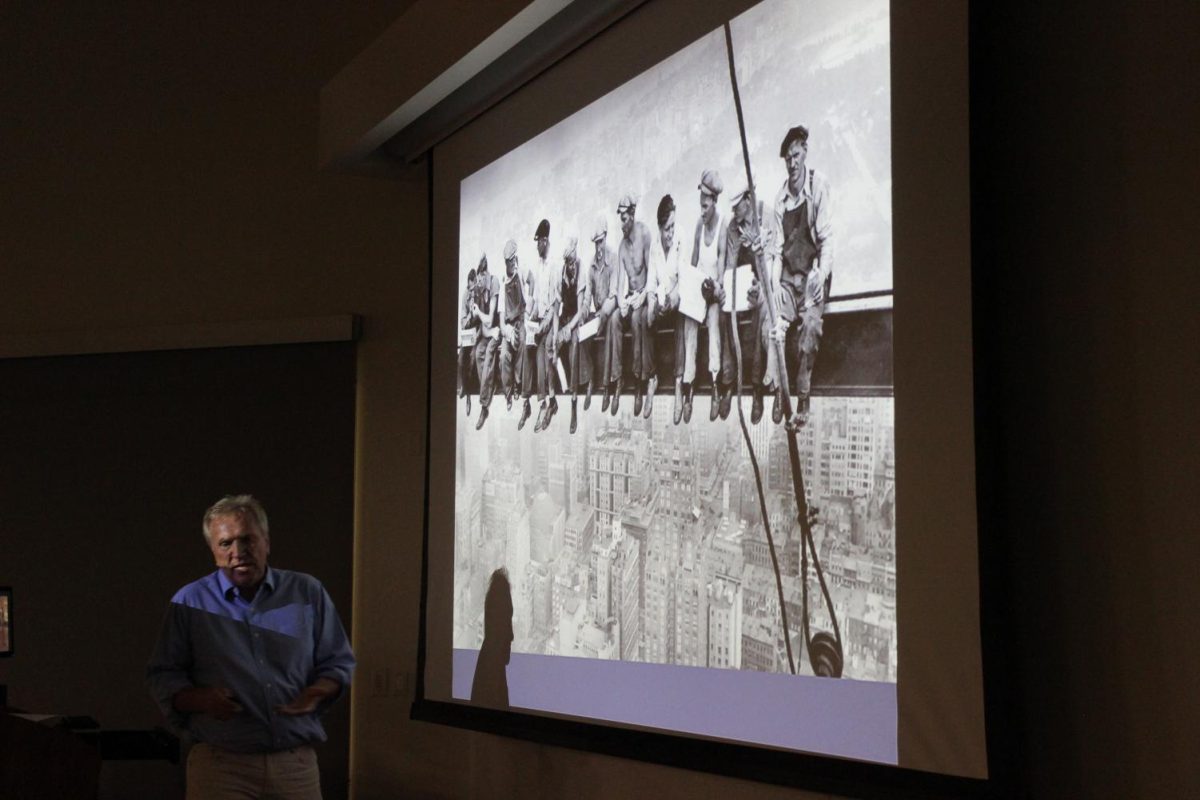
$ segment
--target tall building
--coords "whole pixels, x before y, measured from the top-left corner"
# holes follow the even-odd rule
[[[690,520],[694,518],[697,500],[697,466],[688,426],[669,427],[656,426],[652,438],[654,471],[658,486],[658,513],[678,520]],[[670,413],[669,404],[661,403],[664,413]],[[655,407],[654,415],[659,415],[659,406]]]
[[[792,493],[793,488],[790,461],[788,438],[782,427],[777,427],[769,440],[766,473],[766,481],[772,491]]]
[[[553,577],[547,564],[534,561],[529,570],[532,637],[536,640],[543,641],[548,638],[554,624],[553,609]]]
[[[588,448],[589,503],[595,509],[597,530],[608,530],[629,498],[639,496],[646,490],[649,470],[649,463],[646,438],[626,429],[605,429],[596,434]]]
[[[508,533],[505,539],[504,564],[507,570],[512,591],[514,632],[514,650],[522,650],[527,647],[531,630],[531,593],[530,570],[531,565],[530,550],[530,518],[527,510],[522,506],[518,518],[509,520]]]
[[[774,672],[777,666],[776,645],[778,638],[774,633],[781,628],[777,623],[757,615],[746,615],[743,619],[742,636],[741,669],[768,672]]]
[[[642,659],[641,639],[641,567],[639,542],[632,537],[624,536],[618,543],[612,576],[620,629],[620,659],[628,661],[637,661]]]
[[[741,577],[744,562],[743,543],[747,527],[745,522],[732,517],[725,517],[718,528],[713,533],[704,552],[703,557],[708,575],[722,574],[735,577]]]
[[[616,618],[616,604],[613,598],[612,586],[613,584],[612,575],[614,567],[615,551],[614,537],[611,528],[599,531],[594,540],[591,554],[590,579],[590,592],[593,605],[593,619],[598,624],[602,625]]]
[[[568,515],[572,512],[574,502],[571,464],[572,460],[571,454],[567,452],[560,440],[551,440],[547,447],[548,451],[547,474],[547,491],[560,508]]]
[[[726,575],[718,574],[713,577],[708,587],[708,667],[741,669],[742,661],[742,588],[740,580]]]
[[[566,521],[563,534],[563,546],[569,558],[583,563],[587,562],[587,554],[590,554],[595,530],[595,511],[588,506],[577,504],[575,508]]]
[[[886,397],[820,397],[812,400],[809,424],[800,430],[798,440],[809,502],[815,498],[869,496],[875,491],[881,459],[894,451],[893,399]]]
[[[565,516],[563,508],[545,491],[536,494],[530,512],[531,559],[538,562],[548,563],[556,559],[563,546]]]
[[[637,618],[635,625],[622,619],[623,632],[627,640],[635,634],[641,636],[644,626],[641,618],[645,603],[644,589],[645,585],[644,575],[645,555],[648,544],[649,532],[654,520],[659,516],[657,509],[658,494],[657,489],[651,488],[648,495],[627,501],[619,516],[620,535],[624,538],[633,541],[636,551],[638,570],[635,576],[636,580]],[[640,642],[638,648],[640,653]]]
[[[674,663],[689,666],[708,666],[708,592],[704,564],[699,554],[698,542],[695,536],[685,536],[682,542],[680,559],[674,582],[675,612]]]
[[[645,661],[655,663],[674,663],[675,597],[675,575],[683,526],[680,522],[660,513],[655,515],[650,527],[647,543],[643,573],[643,588],[644,606],[642,618],[643,630],[643,657]]]
[[[481,507],[482,538],[487,539],[503,538],[509,527],[511,520],[515,519],[524,508],[524,493],[522,477],[520,469],[511,464],[501,461],[489,468],[483,478]]]

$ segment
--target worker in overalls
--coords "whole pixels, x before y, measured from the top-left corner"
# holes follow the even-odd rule
[[[767,348],[767,388],[775,393],[773,419],[780,421],[780,376],[786,372],[786,365],[779,364],[776,342],[784,343],[786,351],[794,355],[797,365],[792,396],[795,406],[789,425],[797,427],[807,424],[812,371],[821,336],[823,314],[830,289],[834,259],[832,216],[828,185],[823,176],[806,165],[808,130],[799,124],[788,131],[781,144],[780,155],[785,161],[788,176],[776,198],[773,214],[774,233],[766,245],[774,294],[777,299],[777,320]]]

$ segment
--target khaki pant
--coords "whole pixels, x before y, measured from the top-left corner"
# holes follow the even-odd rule
[[[187,800],[321,800],[319,773],[316,754],[311,746],[304,746],[272,753],[244,754],[231,752],[200,742],[191,748],[187,761]]]

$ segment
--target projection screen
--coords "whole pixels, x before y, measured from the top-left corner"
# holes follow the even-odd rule
[[[875,1],[772,0],[699,4],[658,0],[642,7],[437,147],[433,153],[430,465],[423,702],[468,707],[675,737],[894,766],[976,780],[988,778],[984,733],[972,432],[966,98],[965,13],[953,4],[917,8]]]

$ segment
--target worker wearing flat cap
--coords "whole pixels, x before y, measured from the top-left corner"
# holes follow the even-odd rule
[[[766,327],[767,316],[765,304],[761,300],[757,276],[766,273],[766,261],[763,251],[763,243],[770,235],[764,235],[762,221],[754,206],[755,199],[750,187],[744,183],[730,198],[733,219],[729,222],[726,245],[726,270],[748,265],[754,267],[754,276],[749,287],[752,306],[749,316],[749,327],[736,325],[731,314],[723,312],[722,343],[722,376],[723,388],[721,410],[722,419],[728,412],[736,374],[737,363],[732,337],[735,331],[741,338],[743,365],[747,372],[742,376],[749,384],[753,396],[751,423],[756,425],[763,416],[764,379],[767,364],[766,353],[766,337],[770,332]]]
[[[608,377],[614,383],[610,411],[615,417],[623,382],[623,331],[627,326],[632,334],[631,370],[634,381],[634,416],[641,415],[644,402],[652,404],[657,382],[653,352],[653,340],[649,329],[650,309],[647,300],[655,289],[649,267],[651,236],[645,224],[636,219],[636,202],[632,194],[625,194],[618,203],[617,212],[621,221],[622,238],[618,246],[617,301],[619,313],[610,318],[608,336],[614,373]]]
[[[482,255],[475,271],[476,277],[471,309],[479,328],[479,336],[474,347],[475,367],[479,382],[480,413],[476,425],[477,430],[482,427],[488,416],[495,385],[497,362],[501,345],[498,310],[501,293],[500,281],[489,269],[486,255]]]
[[[602,413],[609,410],[611,399],[611,388],[615,380],[614,369],[618,375],[622,367],[620,361],[613,362],[607,335],[610,320],[617,310],[617,293],[618,283],[616,279],[617,259],[615,252],[607,243],[607,216],[601,213],[592,229],[591,237],[594,247],[594,255],[588,273],[587,283],[589,290],[590,315],[598,319],[598,333],[588,344],[593,367],[583,408],[588,409],[597,384],[603,388]]]
[[[511,411],[514,396],[518,391],[525,397],[525,407],[521,426],[530,414],[529,399],[532,389],[532,370],[525,369],[526,351],[526,313],[531,301],[527,298],[528,282],[520,267],[516,243],[511,238],[504,246],[505,271],[499,296],[499,305],[501,336],[500,353],[501,380],[507,407]]]
[[[799,426],[807,422],[812,371],[822,332],[824,308],[830,290],[834,263],[834,232],[829,187],[823,175],[807,164],[809,130],[799,124],[786,132],[780,147],[780,156],[785,162],[787,177],[776,198],[772,217],[768,220],[774,233],[764,242],[777,309],[776,327],[770,333],[772,344],[767,350],[766,387],[776,393],[776,406],[780,401],[778,391],[787,375],[786,363],[781,363],[774,342],[783,343],[785,351],[797,364],[792,391],[794,411],[788,425]],[[773,412],[773,418],[780,419],[780,412]]]
[[[590,300],[588,282],[580,274],[577,239],[569,236],[563,255],[562,272],[559,293],[559,302],[555,352],[555,360],[564,353],[569,359],[567,370],[571,404],[570,433],[575,433],[577,428],[577,397],[581,389],[586,393],[586,388],[591,379],[591,362],[588,343],[579,341],[579,328],[587,318]]]
[[[733,393],[737,386],[737,351],[733,344],[733,337],[739,335],[744,369],[743,379],[748,380],[756,401],[750,415],[750,421],[756,423],[762,419],[762,378],[767,365],[762,343],[764,309],[757,292],[757,278],[751,278],[749,288],[751,307],[750,312],[739,312],[749,315],[749,327],[739,325],[735,314],[721,310],[720,418],[724,421],[730,412]],[[755,267],[754,275],[758,275],[762,258],[761,229],[755,209],[755,194],[744,182],[730,196],[731,219],[726,228],[725,241],[725,272],[744,266]],[[738,294],[742,294],[743,286],[738,284]]]
[[[558,380],[554,367],[555,333],[558,312],[560,275],[557,267],[549,257],[550,222],[542,218],[536,229],[534,237],[536,243],[538,258],[528,276],[529,295],[532,299],[531,307],[526,309],[532,324],[536,325],[532,337],[526,339],[526,355],[525,366],[536,379],[539,409],[533,432],[539,432],[548,427],[557,409],[556,392]],[[529,415],[529,394],[525,394],[525,405],[517,429],[522,428]],[[523,381],[524,387],[531,388],[529,381]]]
[[[723,281],[726,236],[725,223],[718,210],[718,199],[724,188],[723,181],[716,170],[704,170],[698,184],[700,212],[694,231],[690,263],[704,275],[705,296],[707,307],[704,323],[708,346],[708,369],[711,379],[710,421],[716,419],[719,412],[721,360],[721,335],[720,318],[721,306],[724,300]],[[684,420],[690,422],[693,387],[689,388],[684,400]],[[696,355],[694,350],[687,357],[694,362]]]

